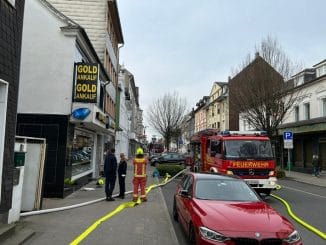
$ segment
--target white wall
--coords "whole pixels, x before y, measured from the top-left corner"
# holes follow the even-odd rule
[[[122,130],[123,131],[118,131],[116,134],[116,155],[118,160],[119,158],[120,153],[124,153],[126,157],[128,157],[129,149],[129,137],[130,121],[128,118],[128,111],[126,105],[125,94],[125,90],[126,86],[125,85],[124,76],[120,76],[119,79],[119,83],[122,89],[122,90],[120,94],[120,112],[119,125]]]
[[[73,71],[75,51],[75,37],[65,37],[59,28],[67,25],[51,13],[37,0],[30,0],[25,3],[24,21],[22,45],[21,60],[20,83],[18,105],[18,113],[33,113],[56,114],[70,114],[71,110],[71,106],[73,82]]]
[[[19,220],[21,211],[22,195],[23,184],[24,176],[24,166],[18,168],[20,168],[20,173],[19,180],[18,184],[13,186],[12,201],[12,207],[9,211],[8,218],[8,224],[10,224]]]
[[[286,123],[290,123],[295,122],[295,117],[294,108],[295,106],[299,106],[299,121],[304,120],[305,120],[305,116],[304,105],[306,103],[310,103],[310,119],[321,117],[323,116],[323,111],[322,100],[326,98],[326,78],[323,79],[317,82],[313,82],[310,86],[306,86],[299,92],[300,100],[295,103],[292,108],[288,112],[283,121],[284,125]]]

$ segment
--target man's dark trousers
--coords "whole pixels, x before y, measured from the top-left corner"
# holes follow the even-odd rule
[[[120,197],[124,197],[125,193],[125,177],[119,176],[118,180],[119,180],[120,193],[119,195]]]
[[[116,175],[108,175],[107,177],[106,175],[105,187],[106,197],[112,197],[112,195],[115,185],[116,179]]]

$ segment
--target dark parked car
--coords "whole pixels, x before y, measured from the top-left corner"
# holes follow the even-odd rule
[[[173,206],[173,218],[182,225],[191,244],[205,245],[214,244],[267,244],[272,245],[281,244],[302,245],[303,243],[293,224],[260,198],[252,188],[241,179],[219,174],[187,173],[177,186]]]
[[[162,153],[152,153],[150,154],[148,159],[150,160],[148,161],[151,161],[155,158],[159,158],[157,157],[161,156]]]
[[[154,157],[151,161],[151,166],[155,166],[157,164],[178,164],[182,165],[183,163],[185,166],[185,156],[182,154],[175,152],[166,152],[168,153],[163,153],[159,156],[158,157]]]

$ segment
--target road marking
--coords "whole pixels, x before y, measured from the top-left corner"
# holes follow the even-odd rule
[[[81,234],[68,245],[77,245],[82,241],[100,225],[104,222],[106,221],[113,216],[121,212],[123,209],[128,208],[134,207],[139,204],[141,203],[141,201],[139,197],[137,201],[138,202],[126,202],[120,205],[114,210],[96,221],[90,226]],[[171,176],[167,173],[165,178],[161,184],[154,184],[146,188],[146,194],[152,190],[152,189],[157,187],[162,186],[168,183],[168,180]],[[183,172],[185,171],[180,171],[178,174],[173,177],[173,179]]]
[[[316,194],[309,192],[294,188],[290,187],[284,187],[283,185],[283,189],[284,188],[297,191],[300,192],[311,195],[323,198],[326,198],[326,196],[324,196]]]
[[[326,240],[326,233],[323,232],[309,224],[303,220],[301,219],[293,213],[290,206],[285,200],[278,196],[273,194],[271,194],[271,196],[280,201],[284,204],[290,216],[296,221],[300,224],[304,226],[306,228],[313,232],[322,238]],[[276,189],[280,189],[283,187],[279,186],[280,187]]]

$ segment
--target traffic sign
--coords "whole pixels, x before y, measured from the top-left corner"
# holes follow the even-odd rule
[[[293,132],[289,131],[285,131],[286,132],[283,132],[284,148],[287,149],[293,149]]]
[[[290,131],[285,131],[287,132],[283,132],[283,139],[286,140],[293,140],[293,133]]]
[[[284,140],[284,148],[287,149],[293,149],[293,140]]]

